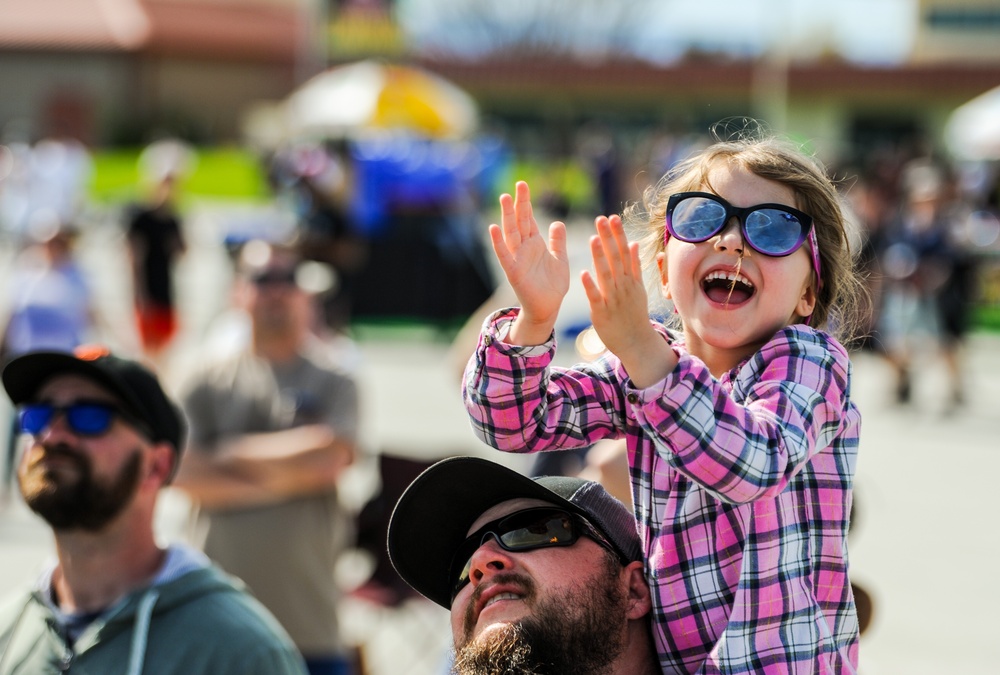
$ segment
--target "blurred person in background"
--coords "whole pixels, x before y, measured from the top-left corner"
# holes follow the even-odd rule
[[[353,185],[350,153],[345,140],[324,144],[297,146],[275,154],[268,168],[272,184],[284,195],[289,197],[296,217],[303,257],[329,264],[336,273],[337,286],[322,299],[323,322],[334,331],[342,331],[350,325],[352,311],[354,279],[367,261],[367,242],[355,228],[349,207]]]
[[[28,244],[16,259],[5,290],[5,315],[0,318],[0,362],[30,351],[45,349],[70,350],[79,345],[97,339],[100,332],[113,333],[97,308],[90,285],[75,253],[79,232],[72,223],[62,221],[54,210],[41,210],[35,213],[27,232]],[[6,493],[12,479],[17,435],[17,421],[13,418],[6,447],[3,489]]]
[[[15,133],[0,140],[0,228],[17,247],[31,245],[33,225],[37,220],[54,214],[57,221],[68,222],[75,220],[86,206],[86,189],[93,170],[91,155],[82,143],[70,138],[43,138],[32,145]]]
[[[920,348],[928,348],[941,351],[949,377],[949,389],[946,395],[946,411],[961,405],[964,398],[964,387],[958,355],[968,329],[974,280],[971,263],[955,238],[961,211],[957,206],[953,184],[945,168],[928,160],[914,160],[904,168],[902,179],[902,202],[897,213],[887,226],[880,261],[884,289],[879,331],[889,361],[895,372],[895,401],[902,404],[910,403],[913,396],[913,357]]]
[[[173,271],[178,259],[187,251],[181,220],[175,204],[178,180],[188,171],[189,151],[177,141],[162,141],[148,147],[140,157],[140,166],[144,179],[151,183],[151,196],[147,203],[133,205],[126,211],[126,236],[132,271],[135,315],[143,350],[153,361],[158,361],[177,332],[178,322],[175,304]]]
[[[93,296],[85,274],[76,257],[74,249],[79,232],[70,224],[60,222],[54,212],[43,212],[34,222],[29,232],[30,243],[17,257],[6,289],[8,311],[3,330],[2,352],[5,359],[35,349],[71,349],[94,336],[96,321]]]
[[[160,545],[156,540],[153,521],[160,492],[172,479],[182,450],[185,424],[179,409],[165,394],[155,375],[139,363],[115,356],[101,346],[89,345],[73,351],[37,351],[17,357],[2,370],[3,386],[17,407],[27,441],[17,473],[24,502],[50,526],[55,540],[55,561],[48,564],[32,588],[19,591],[0,604],[0,672],[4,675],[68,672],[182,675],[304,674],[301,657],[273,617],[235,581],[210,564],[203,554],[183,544]]]
[[[357,384],[332,358],[333,352],[312,334],[317,308],[302,271],[310,269],[292,249],[252,241],[244,246],[237,272],[250,324],[250,340],[227,355],[214,354],[196,367],[183,389],[182,400],[191,425],[190,451],[182,464],[177,484],[201,507],[197,518],[205,534],[204,551],[226,570],[245,581],[258,599],[272,611],[304,654],[311,675],[353,673],[353,664],[340,637],[337,615],[341,592],[334,579],[334,567],[351,539],[352,520],[338,499],[337,480],[355,458],[359,417]]]

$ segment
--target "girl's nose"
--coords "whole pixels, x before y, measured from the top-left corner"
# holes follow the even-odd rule
[[[744,249],[744,244],[741,226],[738,218],[734,216],[730,219],[719,233],[715,236],[715,247],[719,250],[731,250],[736,252],[742,254]]]

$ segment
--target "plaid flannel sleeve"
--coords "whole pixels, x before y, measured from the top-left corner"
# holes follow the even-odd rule
[[[647,389],[627,392],[637,421],[650,438],[662,459],[721,500],[731,503],[745,503],[776,496],[815,454],[832,443],[840,428],[848,394],[849,357],[845,349],[828,335],[808,328],[795,326],[784,329],[733,374],[716,381],[702,361],[685,354],[676,369],[665,380]]]
[[[486,319],[478,346],[466,369],[463,399],[476,435],[492,447],[509,452],[526,452],[583,447],[603,438],[621,436],[624,423],[624,402],[620,380],[621,374],[611,359],[567,369],[550,366],[556,348],[555,337],[539,346],[513,346],[501,340],[518,310],[514,308],[495,313]]]

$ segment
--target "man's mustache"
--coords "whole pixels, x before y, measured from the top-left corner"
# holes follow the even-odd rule
[[[506,584],[519,586],[523,591],[526,599],[534,596],[534,582],[527,576],[511,572],[496,574],[489,584],[477,586],[470,597],[464,617],[464,626],[467,637],[474,627],[473,613],[479,602],[481,595],[488,589],[495,585]]]
[[[61,443],[54,445],[48,445],[40,442],[38,446],[42,448],[43,452],[38,454],[29,461],[29,467],[36,466],[47,459],[60,458],[65,458],[80,467],[87,467],[88,461],[84,454],[68,445]]]

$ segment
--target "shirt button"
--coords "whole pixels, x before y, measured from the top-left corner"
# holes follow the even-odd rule
[[[627,399],[630,403],[635,404],[639,403],[639,398],[637,394],[633,393],[631,393],[627,395]]]

